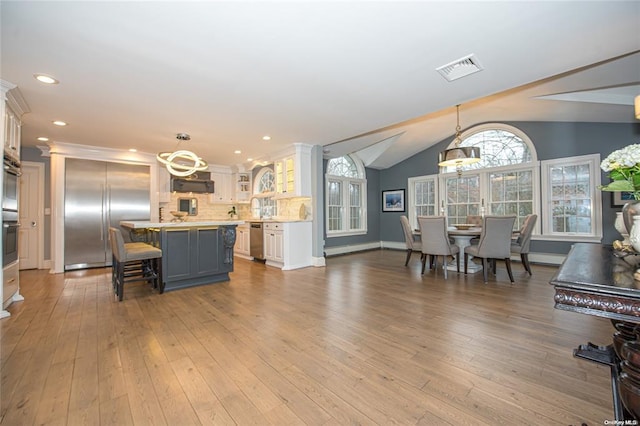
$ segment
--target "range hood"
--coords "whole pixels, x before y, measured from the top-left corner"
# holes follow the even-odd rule
[[[183,193],[214,193],[214,182],[210,178],[210,172],[198,172],[186,177],[171,177],[171,191]]]

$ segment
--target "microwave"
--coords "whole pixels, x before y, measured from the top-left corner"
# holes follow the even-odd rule
[[[20,166],[16,161],[6,156],[4,157],[3,172],[3,183],[2,206],[2,210],[17,211],[18,209],[19,188]]]

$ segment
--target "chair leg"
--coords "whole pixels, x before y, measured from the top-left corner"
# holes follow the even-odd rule
[[[457,272],[460,273],[460,254],[459,252],[456,256],[456,262]],[[466,266],[466,263],[465,264]]]
[[[119,262],[118,267],[118,275],[117,292],[118,301],[122,301],[123,299],[124,283],[124,262]]]
[[[448,271],[448,267],[447,269],[448,264],[447,259],[448,256],[447,255],[443,255],[443,264],[444,278],[447,279]]]
[[[156,258],[155,260],[157,264],[156,265],[157,275],[159,290],[159,294],[162,294],[164,291],[164,287],[162,265],[162,258]]]
[[[508,256],[505,260],[505,262],[510,280],[513,284],[514,281],[512,273],[511,264],[511,260]]]
[[[468,263],[468,255],[465,251],[464,256],[464,273],[466,276],[468,269],[467,267]]]
[[[531,277],[532,275],[532,273],[528,259],[528,254],[526,253],[521,253],[521,259],[526,272],[528,272]]]
[[[482,258],[483,272],[483,278],[485,283],[488,283],[488,276],[489,260],[486,258]]]
[[[491,264],[491,272],[494,274],[492,275],[496,275],[497,271],[496,260],[495,258],[491,259],[490,258]]]
[[[422,254],[424,255],[423,256],[421,260],[422,266],[421,270],[421,274],[423,274],[424,275],[427,258],[427,255]]]
[[[407,255],[406,257],[405,266],[407,266],[409,262],[412,252],[412,250],[411,249],[407,249]]]

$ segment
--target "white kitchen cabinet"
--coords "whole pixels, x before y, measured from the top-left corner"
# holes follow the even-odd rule
[[[235,198],[237,202],[244,203],[248,203],[250,200],[252,191],[251,190],[251,174],[246,172],[242,173],[238,173],[235,175],[236,179]]]
[[[211,174],[211,178],[214,182],[214,192],[211,196],[211,202],[216,203],[232,203],[236,200],[234,194],[235,190],[232,182],[233,178],[231,171],[226,172],[212,171]]]
[[[276,188],[276,198],[297,197],[306,197],[311,196],[311,145],[296,143],[293,151],[283,153],[274,160],[274,168]]]
[[[264,252],[267,265],[278,267],[284,270],[298,269],[303,267],[312,266],[312,257],[311,253],[312,239],[312,225],[310,221],[298,221],[296,222],[265,222],[264,227]]]
[[[14,85],[3,80],[1,82],[4,106],[4,121],[3,125],[4,139],[4,152],[16,160],[20,160],[21,138],[21,119],[23,115],[29,111],[28,107],[18,88]]]
[[[238,225],[236,229],[236,242],[234,248],[234,253],[240,257],[250,257],[250,230],[249,225],[247,222],[246,224]]]

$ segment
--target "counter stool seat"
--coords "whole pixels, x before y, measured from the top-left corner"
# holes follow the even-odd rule
[[[151,282],[154,288],[158,288],[160,295],[164,290],[164,285],[162,277],[162,250],[146,243],[139,242],[125,243],[120,230],[116,228],[110,227],[109,233],[113,256],[113,269],[112,278],[114,289],[119,301],[123,300],[124,283],[139,281],[144,281]]]

